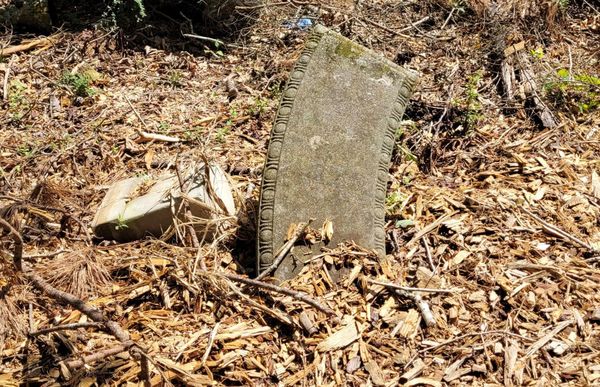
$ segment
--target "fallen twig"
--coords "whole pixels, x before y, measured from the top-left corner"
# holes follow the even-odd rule
[[[461,335],[443,342],[422,349],[417,352],[421,354],[429,351],[436,350],[442,347],[453,343],[469,337],[487,335],[496,335],[496,334],[509,336],[517,338],[524,340],[532,340],[532,339],[510,332],[502,330],[492,330],[494,331],[477,332],[469,333]]]
[[[204,36],[202,36],[194,34],[190,34],[184,33],[183,36],[189,38],[206,41],[211,42],[218,46],[225,46],[225,43],[221,40]]]
[[[0,226],[8,232],[10,236],[12,236],[14,243],[13,259],[15,267],[20,271],[22,270],[23,243],[23,240],[20,234],[4,219],[0,218]]]
[[[401,33],[390,28],[371,19],[365,17],[363,20],[377,27],[394,35],[399,36],[405,38],[412,38],[411,36],[404,34]]]
[[[211,331],[208,340],[205,351],[201,359],[201,364],[203,365],[205,364],[212,349],[220,324],[220,322],[217,322]]]
[[[0,57],[5,57],[12,54],[17,53],[24,51],[27,51],[41,45],[49,46],[53,44],[56,38],[57,37],[45,37],[43,38],[35,39],[22,44],[10,46],[0,49]]]
[[[433,260],[431,250],[426,236],[422,236],[422,240],[425,248],[427,259],[433,274],[435,275],[436,271],[436,268],[433,262]]]
[[[88,322],[84,323],[77,323],[61,325],[55,326],[34,331],[30,331],[29,335],[36,336],[53,332],[64,330],[73,330],[81,328],[100,328],[104,325],[102,323],[94,322]]]
[[[11,67],[14,61],[14,58],[11,58],[6,67],[4,75],[3,84],[3,98],[6,102],[8,100],[9,86],[9,81],[8,83]]]
[[[81,368],[88,364],[92,363],[96,361],[101,360],[128,350],[135,345],[132,341],[129,341],[108,349],[93,353],[93,354],[81,357],[81,358],[65,362],[68,368],[72,369],[76,369]]]
[[[276,270],[291,249],[299,238],[304,234],[306,229],[310,224],[313,220],[312,218],[307,222],[303,222],[298,224],[294,233],[290,239],[280,248],[272,264],[255,278],[256,280],[260,280],[271,274],[272,272]]]
[[[445,221],[449,218],[457,213],[459,211],[454,211],[444,215],[440,217],[430,224],[418,231],[408,243],[406,243],[405,247],[408,247],[435,229],[439,226]]]
[[[159,141],[173,143],[177,143],[182,141],[177,137],[158,134],[138,130],[137,133],[139,137],[135,139],[135,142],[139,143],[155,141]]]
[[[263,305],[252,299],[241,291],[237,286],[229,281],[227,281],[230,288],[234,293],[247,302],[251,305],[262,311],[272,317],[288,325],[293,326],[294,322],[290,316],[281,314],[278,312]]]
[[[570,234],[563,230],[545,221],[530,211],[523,207],[520,208],[543,226],[542,229],[546,232],[552,235],[560,238],[566,240],[570,241],[583,247],[593,252],[598,252],[594,247]]]
[[[65,253],[71,252],[71,250],[68,250],[60,249],[54,252],[38,254],[28,255],[24,255],[23,258],[29,260],[39,258],[48,258],[56,256]]]
[[[461,292],[463,289],[446,289],[424,288],[407,287],[391,283],[374,280],[367,278],[364,279],[369,283],[383,286],[394,289],[410,292],[414,292],[437,293],[454,293]]]
[[[547,343],[557,334],[563,330],[570,325],[574,323],[574,320],[567,320],[561,322],[553,329],[548,333],[534,343],[526,350],[524,358],[527,358],[533,355]]]
[[[233,274],[225,273],[221,273],[222,276],[231,280],[243,283],[248,285],[266,289],[279,293],[287,295],[306,303],[314,307],[327,315],[337,316],[336,312],[330,308],[309,297],[306,293],[284,288],[268,283],[247,278]]]
[[[422,299],[422,297],[418,294],[402,290],[395,289],[394,291],[398,296],[412,300],[418,308],[420,312],[424,322],[427,327],[433,327],[437,324],[428,303]]]
[[[13,261],[15,266],[36,288],[60,303],[68,304],[82,313],[95,322],[103,325],[109,333],[119,340],[121,343],[129,349],[133,357],[142,362],[142,370],[148,369],[148,366],[143,363],[148,361],[146,357],[139,355],[144,352],[143,349],[131,341],[128,333],[117,323],[108,319],[102,310],[98,309],[87,304],[82,300],[71,294],[57,289],[51,285],[34,271],[28,264],[22,261],[23,254],[23,240],[20,234],[5,220],[0,217],[0,225],[12,235],[14,242]],[[145,385],[150,386],[150,379],[143,375],[140,375],[140,380],[143,380]]]

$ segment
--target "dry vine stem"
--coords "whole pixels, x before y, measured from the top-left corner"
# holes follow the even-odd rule
[[[543,230],[548,233],[559,238],[572,242],[581,246],[587,249],[592,252],[598,252],[594,247],[570,234],[559,228],[545,221],[530,211],[523,207],[521,209],[533,218],[542,225]]]
[[[94,307],[90,306],[80,299],[69,293],[56,289],[40,276],[26,263],[22,262],[23,252],[23,239],[16,229],[5,220],[0,217],[0,226],[9,232],[14,241],[13,260],[15,267],[38,289],[58,302],[67,304],[75,308],[95,322],[100,323],[105,327],[107,331],[120,341],[122,345],[118,347],[94,354],[76,361],[67,363],[79,366],[84,366],[86,359],[96,360],[128,350],[130,351],[133,357],[139,359],[142,371],[140,377],[146,386],[150,386],[150,381],[148,373],[148,360],[142,348],[130,340],[129,334],[117,323],[109,320],[101,310]]]
[[[284,288],[268,283],[247,278],[233,274],[225,273],[221,273],[222,276],[231,280],[243,283],[248,285],[262,288],[290,296],[296,299],[306,303],[326,314],[337,317],[337,313],[330,308],[309,297],[306,293]]]
[[[295,231],[293,235],[280,249],[271,265],[256,277],[256,280],[260,280],[271,274],[272,272],[276,270],[291,249],[299,238],[303,235],[306,229],[310,224],[313,220],[312,218],[307,222],[298,224]]]

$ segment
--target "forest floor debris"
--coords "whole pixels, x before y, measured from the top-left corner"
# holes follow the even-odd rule
[[[289,70],[301,52],[306,31],[286,28],[285,23],[307,12],[301,2],[274,2],[222,52],[201,41],[167,40],[154,28],[143,31],[143,44],[125,42],[118,34],[96,31],[62,32],[35,51],[21,51],[0,62],[4,89],[0,125],[0,217],[11,224],[23,239],[22,260],[41,280],[84,301],[129,336],[121,342],[78,309],[63,305],[35,289],[13,264],[14,240],[5,232],[0,242],[0,382],[4,385],[45,382],[103,384],[148,383],[282,385],[449,385],[589,385],[600,382],[600,225],[600,191],[598,183],[600,152],[598,9],[585,2],[572,1],[565,9],[535,8],[539,2],[511,2],[517,10],[511,23],[493,29],[484,2],[398,2],[370,0],[357,4],[334,0],[321,3],[319,21],[421,74],[395,148],[387,200],[387,257],[383,259],[351,243],[320,252],[297,278],[276,285],[267,277],[253,283],[256,215],[260,173],[278,100]],[[174,240],[149,239],[122,244],[93,243],[89,225],[109,185],[134,173],[150,176],[177,169],[178,163],[197,161],[201,155],[220,164],[232,175],[240,206],[238,226],[208,244],[199,244],[188,227],[180,227]],[[518,53],[526,55],[541,98],[560,124],[545,128],[536,121],[537,107],[527,105],[534,92],[511,87],[508,100],[502,86],[502,59],[492,34],[500,33],[508,47],[524,42]],[[12,35],[1,47],[18,47],[32,36]],[[164,142],[161,137],[138,141],[141,132],[179,139]],[[308,226],[296,237],[301,240],[321,234]],[[143,343],[143,353],[128,354],[134,343]],[[235,79],[235,95],[229,92],[225,79]],[[456,292],[423,292],[419,289],[461,289]],[[336,283],[331,274],[343,267],[342,276]],[[406,287],[400,295],[387,284]]]

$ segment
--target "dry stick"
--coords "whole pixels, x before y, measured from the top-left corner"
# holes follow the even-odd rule
[[[4,76],[3,85],[3,98],[6,102],[8,100],[9,86],[8,79],[9,81],[9,76],[12,64],[13,64],[13,58],[11,58],[11,59],[7,65]]]
[[[247,295],[241,292],[241,290],[234,284],[229,281],[227,281],[230,288],[233,292],[248,303],[253,306],[274,318],[288,325],[293,326],[294,324],[292,318],[288,315],[279,314],[279,313],[263,305],[252,299]]]
[[[435,276],[436,270],[436,268],[433,262],[431,250],[429,244],[427,240],[427,236],[423,236],[422,239],[425,249],[428,262],[432,270],[432,272]]]
[[[225,43],[221,40],[204,36],[193,34],[184,33],[182,36],[189,38],[201,40],[211,42],[217,45],[224,46],[225,46]]]
[[[129,105],[132,110],[136,116],[145,128],[147,128],[147,126],[144,120],[137,110],[135,108],[129,99],[126,95],[123,95],[126,101]],[[140,131],[138,131],[138,134],[142,132]]]
[[[432,327],[437,325],[434,317],[431,311],[429,304],[425,301],[424,301],[420,295],[411,292],[395,289],[394,291],[398,296],[410,299],[415,303],[418,308],[427,327]]]
[[[445,221],[449,218],[457,213],[459,211],[454,211],[444,215],[439,218],[433,222],[417,232],[413,237],[405,246],[407,247],[414,243],[435,229],[439,226]]]
[[[13,259],[15,267],[20,271],[22,271],[23,242],[21,235],[6,221],[2,218],[0,218],[0,226],[4,229],[9,232],[9,235],[11,235],[14,241],[15,246],[14,247]]]
[[[390,288],[410,292],[414,292],[437,293],[454,293],[461,292],[463,289],[445,289],[425,288],[407,287],[399,285],[393,283],[385,282],[374,280],[367,278],[365,278],[368,283],[379,285]]]
[[[298,224],[294,233],[290,239],[281,247],[274,260],[272,264],[259,275],[254,279],[260,280],[271,274],[274,270],[275,271],[299,238],[303,235],[306,229],[311,223],[315,219],[311,219],[307,222],[303,222]]]
[[[234,281],[240,282],[248,285],[266,289],[279,293],[287,295],[310,305],[328,315],[337,316],[337,313],[329,307],[323,305],[317,301],[311,298],[305,293],[284,288],[271,284],[247,278],[233,274],[225,273],[221,273],[224,277]]]
[[[429,20],[430,18],[430,16],[426,16],[424,17],[418,21],[413,23],[411,22],[410,21],[410,25],[399,30],[398,32],[404,32],[417,27],[419,25]]]
[[[213,328],[210,333],[205,351],[201,359],[201,365],[203,366],[206,362],[214,344],[215,338],[217,334],[219,326],[220,326],[220,322],[217,322]]]
[[[443,24],[440,28],[440,30],[443,30],[451,19],[453,15],[457,8],[453,7],[448,16]]]
[[[491,335],[500,334],[518,338],[523,340],[527,340],[532,341],[532,339],[510,332],[502,330],[492,330],[494,331],[479,332],[469,333],[461,335],[438,344],[427,347],[418,351],[419,354],[421,354],[429,351],[436,350],[442,347],[456,342],[469,337],[487,335]]]
[[[82,357],[78,359],[65,362],[66,365],[71,369],[75,369],[84,367],[85,365],[120,353],[126,351],[135,345],[134,343],[130,341],[108,349],[100,351],[90,355]]]
[[[23,244],[23,240],[20,234],[5,220],[0,217],[0,225],[12,235],[14,242],[13,262],[16,268],[39,290],[59,302],[67,304],[75,308],[95,322],[103,324],[108,332],[124,344],[127,344],[129,349],[134,357],[138,357],[142,363],[142,370],[147,369],[143,363],[148,361],[147,358],[138,355],[144,351],[138,346],[131,342],[128,333],[122,329],[118,323],[109,320],[101,310],[94,307],[90,306],[80,299],[69,293],[56,289],[40,276],[32,270],[28,264],[22,262]],[[145,378],[143,383],[149,387],[150,383],[149,378]]]
[[[371,19],[365,17],[365,18],[362,19],[364,20],[371,24],[388,32],[394,35],[406,38],[413,38],[409,35],[406,35],[396,31],[390,28]]]
[[[574,320],[568,320],[561,322],[553,329],[547,334],[534,343],[527,349],[524,359],[528,358],[534,354],[553,338],[556,335],[570,325],[574,323]]]
[[[68,253],[72,250],[68,250],[60,249],[56,251],[51,253],[46,253],[30,255],[23,255],[23,259],[29,260],[39,258],[48,258],[56,256],[64,253]]]
[[[577,244],[593,252],[597,251],[596,249],[587,243],[575,237],[553,225],[545,221],[533,213],[523,207],[520,208],[543,226],[543,230],[559,238],[568,240]]]
[[[12,54],[20,52],[29,50],[35,47],[43,44],[48,45],[53,43],[57,39],[53,37],[42,38],[33,40],[29,42],[17,45],[9,46],[5,48],[0,48],[0,55],[5,57]]]
[[[51,327],[38,330],[29,332],[29,335],[36,336],[53,332],[64,330],[73,330],[81,328],[89,328],[93,327],[96,328],[100,328],[104,325],[102,323],[94,322],[87,322],[85,323],[75,323],[56,326]]]

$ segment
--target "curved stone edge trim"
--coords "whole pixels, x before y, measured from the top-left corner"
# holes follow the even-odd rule
[[[329,30],[323,26],[317,25],[309,37],[304,49],[293,69],[281,99],[275,122],[272,129],[262,180],[259,210],[257,245],[257,274],[271,265],[274,258],[273,239],[273,225],[275,190],[281,152],[283,141],[296,94],[299,86],[304,76],[312,55],[317,48],[321,39]],[[373,208],[375,248],[380,253],[385,253],[385,202],[390,162],[395,141],[395,135],[417,80],[417,74],[401,67],[381,56],[381,59],[397,68],[404,75],[404,80],[390,114],[385,123],[385,132],[378,169],[375,203]]]
[[[257,240],[258,242],[257,273],[271,265],[274,258],[273,245],[273,222],[276,182],[283,141],[298,88],[305,74],[312,55],[317,48],[321,39],[328,31],[325,27],[317,25],[311,33],[305,45],[303,52],[295,64],[281,98],[276,118],[271,133],[265,165],[263,171],[259,209],[258,230]]]
[[[381,254],[385,254],[385,203],[391,158],[395,141],[395,134],[400,125],[403,116],[410,97],[417,80],[417,74],[403,69],[404,79],[390,114],[385,122],[386,127],[383,129],[385,133],[380,154],[380,159],[377,174],[377,182],[373,214],[374,222],[374,238],[375,250]]]

